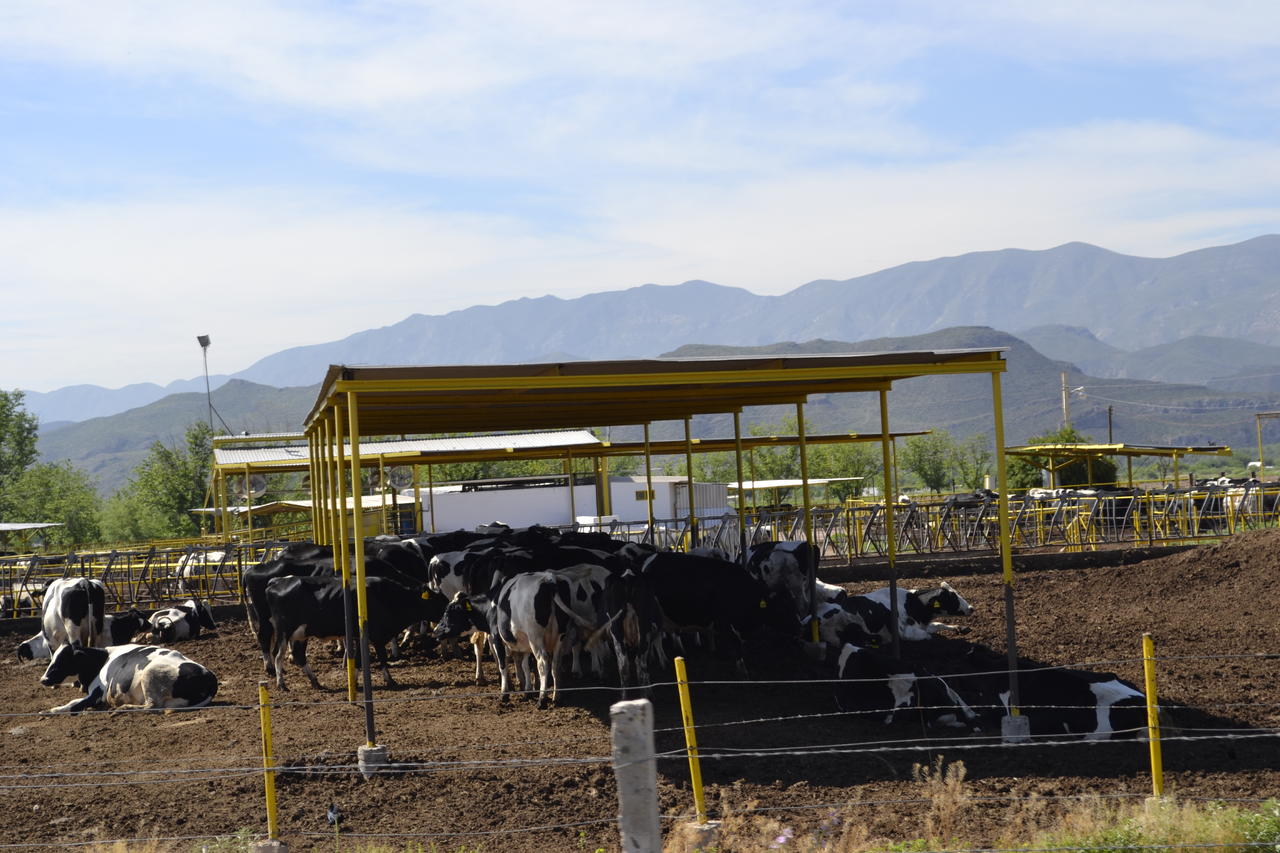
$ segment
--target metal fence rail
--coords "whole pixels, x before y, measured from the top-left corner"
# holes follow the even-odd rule
[[[1036,490],[1009,500],[1011,542],[1018,549],[1047,548],[1080,551],[1115,545],[1166,545],[1208,541],[1252,529],[1280,526],[1280,485],[1269,484],[1148,492],[1103,492],[1091,490]],[[285,541],[199,544],[158,543],[148,547],[0,558],[0,618],[38,615],[42,590],[52,578],[87,577],[103,581],[110,611],[197,597],[223,603],[238,602],[242,570],[277,553]],[[694,546],[718,549],[734,560],[740,556],[743,524],[747,543],[803,539],[804,508],[772,508],[748,513],[659,519],[653,521],[609,522],[587,528],[608,532],[616,538],[651,544],[662,550],[687,550]],[[894,535],[897,554],[989,552],[999,548],[996,502],[989,498],[954,496],[899,503],[894,511]],[[883,504],[853,502],[811,509],[814,546],[822,559],[845,561],[887,554],[888,535]]]

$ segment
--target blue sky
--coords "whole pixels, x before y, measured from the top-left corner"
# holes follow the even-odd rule
[[[698,278],[778,294],[817,278],[848,278],[910,261],[1009,247],[1043,249],[1078,239],[1131,255],[1164,256],[1280,231],[1280,4],[1273,2],[795,2],[362,2],[189,2],[8,0],[0,18],[0,388],[162,382],[201,374],[197,334],[211,334],[210,370],[229,374],[278,349],[339,338],[404,318],[549,293],[561,297]]]

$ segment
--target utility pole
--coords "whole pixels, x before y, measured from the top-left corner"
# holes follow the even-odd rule
[[[1108,420],[1108,444],[1114,444],[1113,435],[1113,406],[1109,404],[1107,408]]]
[[[1067,380],[1067,372],[1063,371],[1060,375],[1061,381],[1061,397],[1062,417],[1063,429],[1070,428],[1069,401],[1069,390]]]
[[[203,360],[204,364],[204,374],[206,385],[206,395],[208,407],[208,419],[210,434],[214,432],[213,425],[213,409],[211,401],[211,394],[207,363],[207,350],[211,341],[209,335],[198,335],[197,339],[202,349]]]

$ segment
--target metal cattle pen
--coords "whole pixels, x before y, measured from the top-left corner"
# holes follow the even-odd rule
[[[644,425],[646,451],[650,451],[649,425],[661,421],[683,421],[685,451],[692,495],[692,439],[690,421],[696,415],[732,413],[738,480],[742,481],[740,412],[747,406],[795,405],[802,478],[807,480],[804,406],[811,396],[855,392],[879,394],[882,450],[888,478],[888,394],[894,382],[915,377],[987,373],[991,378],[993,422],[997,446],[998,525],[1005,584],[1005,606],[1010,662],[1016,662],[1011,561],[1005,484],[1004,443],[1000,375],[1006,368],[1002,348],[825,356],[678,359],[514,365],[419,367],[330,367],[304,426],[309,448],[314,530],[319,541],[335,545],[345,583],[354,578],[362,661],[367,750],[377,749],[367,655],[363,549],[344,546],[360,534],[361,517],[358,503],[365,439],[381,436],[480,432],[497,430]],[[802,519],[806,540],[814,540],[814,518],[806,484]],[[890,566],[894,561],[892,502],[885,504]],[[689,503],[689,537],[699,539],[699,521]],[[1019,702],[1016,675],[1011,678],[1011,707],[1015,716]],[[810,588],[816,580],[816,564],[809,565]],[[349,669],[349,690],[354,700],[354,673]],[[897,585],[892,568],[890,586]]]

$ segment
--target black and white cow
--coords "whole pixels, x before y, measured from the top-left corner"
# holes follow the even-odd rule
[[[100,581],[84,578],[61,578],[52,580],[46,587],[42,607],[42,623],[41,632],[18,646],[17,655],[22,661],[51,655],[64,645],[78,643],[83,646],[100,645],[105,624],[105,587]]]
[[[606,579],[600,604],[602,613],[600,619],[607,628],[616,662],[623,699],[627,699],[631,691],[636,690],[643,696],[650,691],[649,665],[652,660],[660,667],[667,666],[662,644],[662,632],[665,619],[661,606],[647,580],[639,573],[632,569]]]
[[[811,547],[805,541],[765,541],[751,546],[748,552],[747,570],[764,583],[769,590],[776,592],[786,591],[795,603],[797,617],[806,621],[812,612],[809,603],[809,589],[808,568],[812,553]],[[825,605],[843,603],[848,597],[847,591],[841,587],[815,579],[815,587],[819,610]]]
[[[267,584],[265,594],[274,641],[271,653],[272,667],[280,689],[286,689],[283,664],[286,650],[291,650],[293,658],[316,689],[322,687],[306,661],[307,638],[345,638],[346,614],[342,584],[339,578],[287,576],[272,580]],[[438,621],[447,603],[442,596],[424,587],[407,585],[388,577],[370,576],[366,578],[368,640],[375,650],[387,686],[394,686],[387,659],[386,644],[409,624],[421,621]],[[355,595],[350,600],[355,607]]]
[[[709,630],[721,653],[734,661],[740,673],[747,674],[742,652],[744,640],[770,626],[789,637],[797,637],[800,626],[791,596],[785,591],[773,592],[739,565],[717,559],[672,552],[661,552],[648,557],[641,570],[659,602],[669,631],[694,630]]]
[[[190,599],[180,605],[155,611],[148,620],[151,627],[152,639],[158,642],[169,643],[198,636],[202,628],[212,630],[217,627],[210,607],[207,602]]]
[[[177,588],[181,593],[189,595],[195,593],[198,586],[207,585],[209,571],[221,569],[228,557],[228,552],[221,550],[204,551],[194,550],[180,557],[174,569],[173,576],[177,581]]]
[[[101,706],[118,709],[158,709],[199,707],[208,704],[217,693],[218,680],[211,671],[174,650],[152,646],[128,644],[106,648],[86,648],[76,644],[67,644],[57,650],[41,679],[43,685],[53,687],[73,676],[87,695],[49,710],[53,712],[78,712]]]
[[[893,658],[875,649],[864,649],[852,644],[842,646],[837,662],[837,677],[843,680],[835,688],[836,705],[843,711],[871,715],[882,715],[885,725],[893,723],[899,714],[908,709],[922,716],[931,725],[978,730],[980,716],[944,678],[925,669]]]
[[[486,632],[491,650],[498,664],[502,697],[506,701],[512,689],[507,665],[508,657],[513,658],[522,691],[532,690],[530,660],[536,662],[539,676],[538,708],[545,708],[549,697],[554,703],[558,692],[558,663],[571,625],[576,625],[588,638],[588,645],[593,645],[597,635],[594,619],[585,619],[577,614],[571,604],[573,596],[570,580],[552,571],[518,574],[506,581],[492,598],[486,595],[473,598],[464,592],[458,593],[438,622],[435,636],[442,638],[473,630]]]
[[[146,615],[134,608],[124,612],[104,614],[104,631],[96,638],[94,646],[111,646],[129,643],[138,635],[151,629]],[[19,660],[28,660],[47,659],[51,657],[51,651],[43,630],[17,646],[17,653]]]
[[[1126,736],[1145,735],[1147,720],[1145,696],[1131,684],[1110,673],[1101,673],[1072,669],[1035,669],[1019,673],[1020,711],[1031,719],[1031,735],[1083,734],[1085,740],[1109,740],[1113,735]],[[999,692],[1000,702],[1008,709],[1010,696],[1008,688]]]
[[[943,630],[954,630],[964,633],[967,629],[934,621],[941,616],[970,615],[974,609],[949,583],[943,582],[940,587],[928,589],[897,589],[898,621],[900,639],[911,641],[924,640]],[[856,597],[879,605],[888,611],[890,607],[890,587],[885,587]]]

